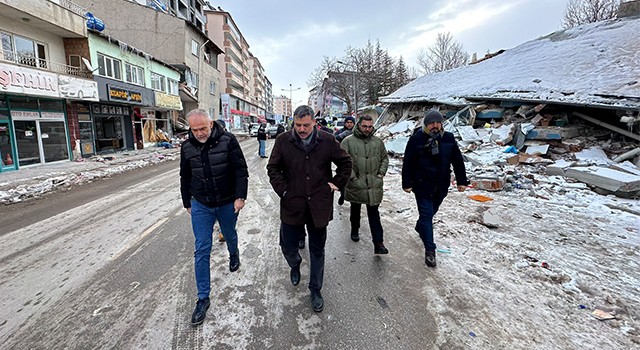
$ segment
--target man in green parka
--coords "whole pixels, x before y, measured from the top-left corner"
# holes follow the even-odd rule
[[[388,250],[383,243],[383,231],[380,218],[379,208],[383,195],[383,179],[388,167],[388,155],[382,140],[374,135],[373,118],[367,115],[359,117],[353,133],[342,141],[341,147],[347,151],[352,159],[353,165],[350,179],[346,187],[345,200],[351,203],[350,213],[351,231],[351,239],[355,242],[359,241],[360,215],[362,204],[366,204],[368,219],[374,245],[374,254],[388,254]]]

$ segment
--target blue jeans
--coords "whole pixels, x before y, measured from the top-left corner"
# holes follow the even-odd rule
[[[444,198],[445,197],[437,197],[437,195],[431,197],[415,194],[419,214],[419,218],[414,229],[418,232],[423,243],[426,251],[436,251],[436,244],[434,243],[433,226],[433,217],[437,212]]]
[[[219,222],[221,231],[226,241],[228,251],[230,255],[238,254],[238,241],[236,229],[237,215],[234,211],[234,206],[233,202],[212,208],[200,203],[196,199],[191,199],[191,221],[195,239],[194,264],[196,283],[199,299],[209,297],[210,291],[210,257],[212,245],[213,226],[216,220]]]
[[[259,140],[259,156],[262,157],[266,156],[266,140]]]

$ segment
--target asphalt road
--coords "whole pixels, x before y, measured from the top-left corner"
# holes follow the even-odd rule
[[[228,256],[224,243],[214,244],[212,256],[212,304],[204,324],[195,328],[189,324],[196,293],[193,272],[193,238],[188,215],[181,205],[177,161],[157,165],[48,195],[43,198],[1,208],[0,223],[0,349],[385,349],[429,349],[443,346],[449,349],[469,348],[464,333],[452,334],[450,329],[457,329],[455,313],[447,317],[446,306],[434,302],[430,295],[456,293],[442,285],[436,270],[425,268],[417,237],[406,233],[411,226],[388,215],[382,219],[390,255],[374,256],[364,212],[360,242],[354,244],[349,237],[348,206],[335,206],[334,220],[329,224],[327,240],[323,313],[314,313],[311,308],[308,288],[308,250],[303,250],[302,282],[296,288],[289,283],[289,269],[278,247],[278,199],[271,189],[265,169],[267,160],[258,158],[255,138],[241,142],[250,168],[250,189],[247,205],[240,215],[238,226],[242,266],[237,273],[228,272]],[[457,313],[466,309],[464,298],[453,298]],[[434,312],[440,312],[439,322],[434,316]]]

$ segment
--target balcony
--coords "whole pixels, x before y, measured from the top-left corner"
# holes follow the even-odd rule
[[[69,0],[40,0],[20,1],[0,0],[0,12],[6,17],[26,24],[41,31],[65,38],[78,38],[87,37],[85,10],[80,6]]]
[[[75,67],[47,60],[25,55],[17,54],[11,51],[6,51],[2,50],[0,53],[0,62],[10,62],[20,66],[40,69],[58,73],[68,75],[87,78],[91,77],[91,72],[85,69],[79,67]]]

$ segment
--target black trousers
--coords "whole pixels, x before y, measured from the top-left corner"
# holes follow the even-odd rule
[[[383,242],[383,229],[381,225],[381,221],[379,211],[379,205],[374,206],[366,205],[369,224],[370,230],[372,234],[372,241],[375,243],[379,242]],[[362,204],[358,203],[351,203],[350,214],[350,218],[351,226],[352,230],[358,230],[360,227],[360,220],[361,208]]]
[[[327,233],[326,226],[321,228],[316,228],[312,220],[309,216],[306,225],[289,225],[281,222],[280,237],[280,245],[284,256],[289,266],[292,268],[300,266],[302,258],[299,252],[298,244],[300,240],[304,240],[305,234],[305,226],[309,236],[308,243],[310,259],[310,270],[309,289],[313,291],[317,291],[321,290],[323,283],[325,252],[325,246]]]

